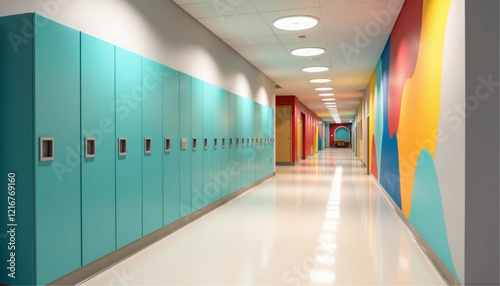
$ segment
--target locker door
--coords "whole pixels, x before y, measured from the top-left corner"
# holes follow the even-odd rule
[[[221,117],[222,115],[221,122],[222,126],[221,131],[221,138],[225,138],[225,147],[221,145],[221,174],[220,178],[221,184],[221,197],[228,195],[230,191],[229,182],[228,164],[229,162],[229,96],[227,91],[223,90],[222,89],[221,112]]]
[[[243,134],[242,129],[243,125],[242,120],[242,97],[236,95],[236,107],[235,111],[236,121],[236,134],[239,144],[236,149],[236,162],[238,167],[238,171],[236,177],[236,190],[242,189],[243,185],[243,168],[242,151],[243,153],[242,140]]]
[[[213,180],[212,176],[213,158],[213,100],[213,86],[209,84],[204,82],[203,85],[203,140],[207,139],[207,148],[203,147],[203,206],[210,204],[213,200]],[[203,141],[203,146],[205,143]]]
[[[81,184],[82,190],[82,261],[84,265],[109,253],[116,249],[115,216],[115,127],[115,86],[114,82],[115,72],[115,46],[83,33],[81,37],[81,118],[82,142],[81,146],[82,158],[81,172],[82,180]],[[93,147],[90,138],[96,138]],[[95,147],[94,153],[91,148]]]
[[[229,160],[228,164],[229,182],[229,192],[232,193],[236,190],[236,180],[235,173],[237,165],[235,165],[236,159],[236,148],[235,144],[236,134],[236,95],[229,93],[229,138],[232,138],[233,142],[232,146],[229,147]]]
[[[35,14],[35,23],[46,23],[42,29],[38,29],[35,40],[35,117],[36,127],[34,142],[37,147],[34,160],[35,172],[36,246],[37,283],[45,284],[81,266],[81,229],[80,142],[80,33],[69,28]],[[39,161],[39,137],[54,137],[54,161]]]
[[[143,178],[142,182],[143,192],[143,236],[157,230],[163,226],[163,157],[164,151],[163,128],[163,66],[158,63],[142,57],[142,141],[142,174]]]
[[[116,50],[116,134],[117,138],[126,138],[126,155],[120,156],[117,151],[115,154],[116,162],[116,225],[117,247],[118,249],[142,237],[142,170],[141,166],[143,153],[143,141],[141,129],[141,102],[142,98],[141,83],[141,57],[128,51],[117,47]],[[118,147],[118,139],[116,139],[116,143]]]
[[[214,138],[217,138],[219,143],[216,149],[214,146],[213,159],[213,191],[212,202],[218,200],[221,196],[222,183],[221,180],[221,158],[222,150],[220,141],[221,141],[222,134],[221,130],[222,126],[222,114],[221,116],[222,108],[222,91],[219,87],[214,87],[213,108],[213,132]]]
[[[201,80],[191,77],[191,138],[197,138],[197,150],[191,149],[191,211],[193,212],[199,209],[203,206],[203,175],[202,171],[203,167],[203,93],[203,83]]]
[[[192,149],[191,126],[191,77],[182,73],[180,75],[180,106],[179,110],[180,130],[180,134],[181,140],[185,140],[187,146],[184,150],[182,144],[180,150],[180,169],[179,167],[180,175],[180,217],[183,217],[191,213],[191,157]]]
[[[4,227],[9,223],[7,198],[8,194],[7,179],[8,174],[15,174],[16,190],[33,190],[34,184],[34,165],[33,161],[35,148],[38,143],[33,138],[33,92],[33,53],[34,41],[21,45],[18,50],[13,47],[8,37],[10,32],[21,36],[23,27],[27,23],[33,24],[33,13],[3,17],[0,17],[0,55],[1,66],[0,71],[0,129],[11,138],[17,139],[0,140],[0,157],[2,161],[0,165],[0,172],[5,178],[3,201],[0,205],[0,211],[3,215],[1,220]],[[5,284],[31,285],[35,284],[34,245],[34,192],[30,191],[16,192],[15,198],[17,211],[15,223],[18,223],[16,230],[16,278],[8,278],[9,270],[5,267],[0,267],[0,276]],[[1,239],[0,244],[0,257],[8,258],[10,251],[8,247],[9,240]]]
[[[180,124],[179,120],[180,116],[179,87],[180,76],[178,72],[164,66],[164,74],[163,79],[164,83],[163,94],[163,126],[164,134],[163,138],[170,138],[170,150],[166,151],[164,149],[163,170],[164,210],[164,225],[167,225],[179,219],[180,217],[180,148],[181,150]]]
[[[246,98],[241,98],[241,128],[242,136],[244,141],[242,145],[241,152],[242,175],[241,177],[242,183],[242,187],[248,186],[248,166],[247,159],[249,146],[247,145],[249,135],[248,132],[248,124],[247,107],[248,103]]]

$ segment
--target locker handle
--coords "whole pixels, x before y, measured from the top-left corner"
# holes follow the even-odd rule
[[[222,148],[225,148],[226,146],[226,142],[225,138],[222,138]]]
[[[218,147],[218,139],[216,138],[214,138],[214,149],[217,149]]]
[[[85,137],[85,158],[95,158],[96,156],[96,138],[92,137]]]
[[[171,150],[171,138],[165,138],[165,152],[170,152]]]
[[[118,138],[118,154],[119,156],[123,156],[127,155],[127,138],[125,137],[122,137]]]
[[[197,148],[197,139],[198,138],[194,137],[192,139],[192,146],[193,150],[196,150]]]
[[[229,143],[229,148],[232,148],[233,144],[233,138],[230,138]]]
[[[151,154],[152,152],[152,138],[148,137],[146,138],[144,138],[144,153],[147,154]]]
[[[204,149],[207,150],[208,148],[208,139],[206,136],[204,139]]]
[[[40,137],[39,147],[40,157],[40,161],[53,161],[55,157],[54,154],[54,137]]]

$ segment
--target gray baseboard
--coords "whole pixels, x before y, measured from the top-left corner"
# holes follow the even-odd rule
[[[441,276],[445,282],[449,285],[461,285],[461,284],[443,262],[431,247],[420,234],[416,228],[412,224],[404,214],[397,204],[394,201],[381,184],[370,173],[370,177],[380,190],[384,197],[389,203],[394,211],[396,212],[403,222],[409,231],[412,236],[427,256],[431,262],[438,271]]]
[[[111,253],[72,272],[46,285],[77,285],[82,283],[94,276],[140,251],[158,241],[166,237],[181,228],[198,219],[204,215],[212,211],[244,193],[248,191],[252,188],[273,177],[276,173],[273,173],[221,199],[166,226]]]

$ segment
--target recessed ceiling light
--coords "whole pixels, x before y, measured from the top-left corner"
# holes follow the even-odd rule
[[[312,83],[326,83],[331,82],[331,79],[313,79],[309,81]]]
[[[328,91],[333,90],[333,87],[319,87],[314,89],[317,91]]]
[[[325,49],[321,48],[298,48],[300,49],[295,49],[291,51],[292,54],[296,56],[310,57],[320,55],[324,53],[325,53]]]
[[[314,73],[327,71],[330,69],[327,67],[305,67],[307,68],[303,68],[302,71],[307,72]]]
[[[311,16],[289,16],[285,17],[279,18],[273,21],[273,25],[277,28],[283,30],[291,31],[295,31],[309,29],[315,26],[319,23],[319,19],[315,17]]]
[[[334,101],[337,99],[333,98],[324,98],[326,99],[322,99],[322,101]]]
[[[333,96],[336,94],[332,93],[320,93],[319,96]]]

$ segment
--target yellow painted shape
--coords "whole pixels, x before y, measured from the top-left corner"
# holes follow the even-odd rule
[[[414,76],[406,82],[403,93],[398,134],[399,157],[401,188],[402,211],[408,218],[411,210],[411,202],[416,164],[421,150],[428,149],[433,157],[436,148],[437,134],[439,122],[440,100],[443,55],[446,26],[451,0],[424,0],[423,17],[419,52]]]

